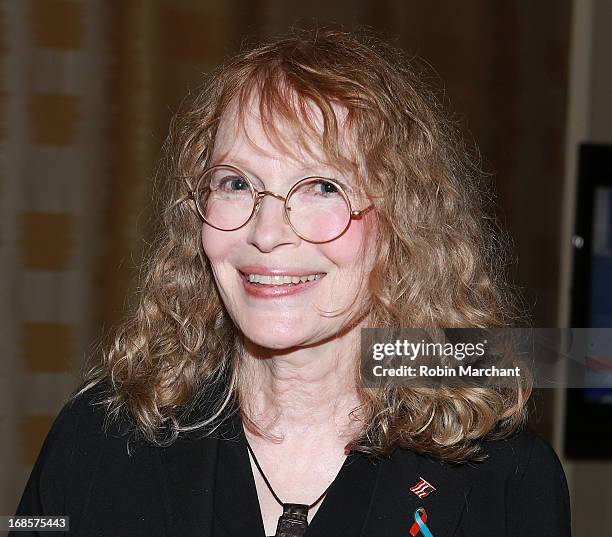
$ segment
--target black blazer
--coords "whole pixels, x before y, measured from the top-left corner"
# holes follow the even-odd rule
[[[70,515],[70,532],[43,532],[40,536],[65,535],[84,537],[210,537],[211,533],[216,454],[219,440],[211,437],[199,438],[187,435],[164,449],[142,442],[127,442],[120,427],[112,426],[106,435],[103,431],[104,407],[90,405],[97,388],[83,394],[63,407],[46,438],[17,509],[16,515]],[[452,465],[398,448],[390,457],[382,460],[362,537],[406,537],[416,509],[423,506],[427,512],[427,525],[434,537],[570,537],[570,504],[566,479],[559,460],[550,445],[531,431],[524,429],[510,439],[483,443],[489,458],[483,463]],[[421,499],[410,490],[422,477],[436,489]],[[34,532],[13,532],[9,536],[39,535]]]

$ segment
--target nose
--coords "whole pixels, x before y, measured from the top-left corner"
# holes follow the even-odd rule
[[[301,239],[294,233],[287,220],[284,210],[284,202],[280,197],[276,197],[272,195],[266,195],[261,198],[253,218],[249,224],[250,228],[248,236],[248,242],[256,247],[263,252],[270,252],[274,249],[282,245],[298,245]]]

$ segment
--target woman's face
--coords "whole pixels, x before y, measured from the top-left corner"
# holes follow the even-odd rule
[[[234,322],[249,340],[265,348],[280,349],[310,345],[335,335],[346,321],[352,320],[359,302],[349,311],[337,317],[324,317],[318,310],[333,312],[349,305],[357,293],[361,282],[361,270],[367,276],[371,269],[374,246],[366,248],[369,257],[364,259],[360,254],[360,246],[366,227],[375,225],[372,210],[359,219],[352,219],[348,229],[338,238],[327,243],[315,244],[301,239],[283,219],[283,202],[271,196],[265,196],[257,213],[248,224],[234,231],[222,231],[203,223],[202,236],[204,250],[210,262],[221,297]],[[350,186],[356,187],[355,177],[347,171],[343,174],[301,151],[291,132],[286,129],[278,129],[285,143],[290,144],[293,153],[301,156],[299,160],[282,154],[265,135],[258,117],[249,112],[245,116],[244,129],[237,128],[236,111],[230,107],[220,120],[211,163],[234,165],[266,189],[285,196],[293,184],[301,178],[314,175],[337,179]],[[318,275],[318,279],[293,286],[286,284],[273,286],[248,282],[248,274],[301,276]],[[353,209],[362,209],[366,206],[352,198]]]

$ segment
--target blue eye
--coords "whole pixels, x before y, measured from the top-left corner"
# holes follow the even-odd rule
[[[335,185],[327,181],[319,180],[314,184],[316,193],[324,196],[338,193],[338,190]]]
[[[217,188],[226,191],[230,191],[232,192],[249,190],[249,186],[247,182],[242,177],[238,176],[229,176],[229,175],[220,179]]]

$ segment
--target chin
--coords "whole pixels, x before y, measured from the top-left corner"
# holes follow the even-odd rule
[[[304,328],[303,323],[297,324],[287,324],[274,326],[270,323],[260,322],[257,327],[248,324],[242,331],[245,337],[252,342],[259,346],[271,349],[286,349],[306,344],[308,340],[307,335],[303,332]]]

